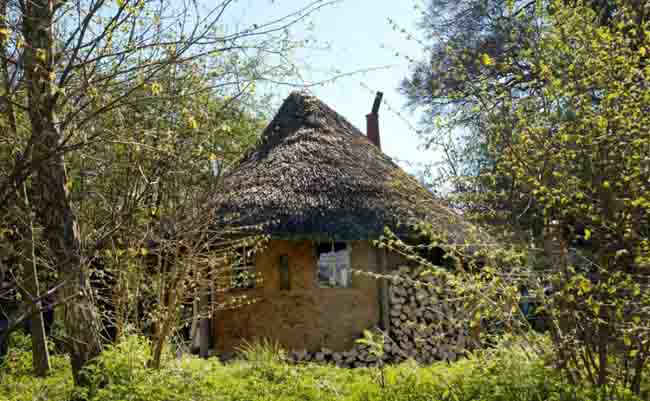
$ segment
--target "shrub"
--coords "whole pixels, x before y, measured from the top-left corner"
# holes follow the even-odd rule
[[[30,338],[18,332],[14,332],[9,339],[10,343],[9,351],[0,365],[0,401],[50,401],[67,400],[71,398],[74,391],[72,376],[69,368],[70,364],[67,357],[59,355],[50,355],[51,372],[47,377],[41,378],[33,376],[33,370]]]
[[[286,357],[286,353],[279,343],[269,339],[263,339],[250,342],[246,341],[238,349],[238,353],[243,359],[255,364],[270,364],[284,361]]]
[[[314,364],[290,365],[282,362],[280,349],[270,343],[251,344],[242,354],[248,358],[225,365],[214,359],[204,360],[193,357],[179,359],[167,358],[159,371],[147,368],[146,364],[151,354],[150,342],[141,337],[131,336],[118,344],[108,347],[86,372],[94,385],[86,392],[74,391],[67,358],[56,355],[52,356],[53,372],[46,378],[34,378],[31,373],[31,357],[28,351],[15,348],[5,364],[0,367],[0,400],[22,401],[35,400],[68,401],[74,396],[91,401],[269,401],[273,400],[290,401],[421,401],[540,401],[635,400],[634,396],[621,392],[615,397],[590,388],[576,388],[565,382],[560,374],[551,368],[517,341],[504,343],[493,349],[472,354],[467,358],[454,363],[442,362],[424,367],[412,361],[385,368],[385,386],[380,386],[375,368],[347,369]]]

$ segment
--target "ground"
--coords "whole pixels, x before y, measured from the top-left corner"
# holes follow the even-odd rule
[[[520,347],[500,347],[477,354],[455,363],[438,363],[426,367],[410,362],[384,368],[344,369],[313,364],[295,365],[283,363],[278,356],[278,350],[271,347],[253,346],[241,355],[241,360],[225,365],[215,359],[203,360],[192,357],[175,358],[169,355],[161,370],[148,369],[145,365],[151,353],[147,341],[137,337],[130,337],[116,346],[107,348],[89,373],[93,385],[85,390],[74,389],[66,357],[55,355],[53,373],[46,378],[37,378],[31,375],[31,358],[29,352],[15,347],[0,369],[0,400],[23,401],[41,400],[56,401],[68,400],[75,396],[95,401],[193,401],[325,400],[368,401],[398,400],[467,401],[471,400],[494,401],[591,400],[604,398],[588,389],[577,389],[564,382],[555,369],[550,368],[528,350]],[[631,396],[617,399],[636,400]]]

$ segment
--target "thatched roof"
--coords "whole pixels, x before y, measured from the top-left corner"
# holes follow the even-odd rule
[[[399,232],[399,226],[421,219],[432,219],[456,238],[464,231],[462,219],[455,213],[438,203],[428,191],[368,140],[364,134],[317,98],[303,92],[294,92],[286,99],[275,117],[263,133],[261,141],[257,147],[244,156],[238,164],[225,178],[226,192],[217,213],[221,221],[235,215],[240,224],[260,225],[263,232],[279,238],[300,238],[346,240],[377,239],[386,225]]]

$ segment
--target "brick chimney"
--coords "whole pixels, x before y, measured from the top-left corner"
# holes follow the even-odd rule
[[[366,132],[368,139],[380,149],[381,149],[379,127],[379,118],[378,113],[382,98],[383,98],[383,92],[377,92],[372,109],[370,114],[366,115],[367,123],[367,132]]]

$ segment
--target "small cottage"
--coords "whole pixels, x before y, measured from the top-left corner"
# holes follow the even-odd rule
[[[232,268],[233,289],[221,295],[224,305],[229,297],[243,297],[252,300],[248,305],[217,311],[212,321],[213,345],[218,352],[231,352],[246,340],[269,337],[289,349],[317,350],[324,347],[336,351],[348,349],[364,330],[377,325],[389,330],[388,291],[386,282],[358,272],[388,273],[403,261],[400,257],[372,246],[387,227],[408,236],[408,223],[425,218],[448,230],[451,238],[461,236],[459,216],[436,201],[431,193],[381,151],[378,118],[381,94],[377,96],[367,119],[367,136],[314,96],[301,92],[294,92],[286,99],[275,117],[264,131],[259,145],[244,157],[225,179],[226,194],[217,214],[220,219],[235,215],[239,224],[254,227],[270,239],[263,251],[240,259]]]

